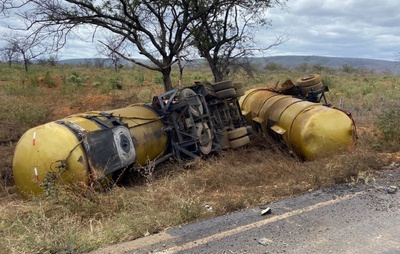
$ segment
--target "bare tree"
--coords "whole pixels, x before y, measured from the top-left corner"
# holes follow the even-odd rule
[[[173,64],[177,61],[175,57],[182,49],[191,35],[187,28],[190,24],[194,28],[200,17],[213,11],[219,4],[228,0],[162,0],[158,1],[150,0],[101,0],[97,1],[79,0],[2,0],[5,8],[19,8],[21,17],[25,19],[29,28],[38,33],[48,33],[54,36],[55,47],[60,49],[65,43],[68,35],[75,27],[83,25],[91,25],[96,28],[93,35],[102,30],[109,31],[130,44],[130,48],[135,50],[150,60],[151,64],[139,61],[132,57],[132,51],[114,50],[114,52],[123,58],[134,63],[162,73],[165,90],[173,88],[170,76]],[[108,45],[109,50],[113,50],[112,45]]]
[[[224,79],[229,66],[261,48],[254,48],[252,33],[257,26],[268,24],[265,14],[267,9],[283,3],[288,0],[158,0],[98,0],[94,1],[84,0],[0,0],[1,10],[17,9],[26,22],[28,28],[36,34],[47,34],[53,36],[53,47],[58,50],[66,43],[68,36],[79,26],[90,26],[94,28],[92,38],[104,31],[115,35],[119,40],[111,44],[106,42],[102,44],[115,54],[124,59],[149,69],[161,72],[163,77],[164,86],[166,90],[172,89],[171,73],[173,64],[177,62],[182,50],[188,47],[188,42],[197,48],[201,56],[207,59],[216,81]],[[144,62],[136,59],[132,56],[135,51],[151,61]],[[282,38],[278,38],[274,45],[282,44]],[[114,47],[125,42],[127,46],[119,48]]]
[[[59,60],[58,55],[56,54],[52,55],[50,55],[47,59],[47,63],[51,66],[56,66],[58,64]]]
[[[102,46],[101,48],[98,48],[98,52],[103,55],[107,57],[108,59],[112,61],[114,68],[116,72],[118,71],[120,67],[120,63],[122,59],[121,55],[116,52],[121,52],[126,51],[126,41],[122,39],[120,39],[116,36],[110,36],[104,39],[106,40],[104,41],[101,40],[99,41]]]
[[[191,62],[193,62],[196,55],[189,45],[183,49],[176,57],[177,59],[177,63],[179,70],[179,76],[178,83],[178,87],[182,87],[183,73],[186,66]]]
[[[48,53],[48,49],[45,42],[42,41],[45,39],[38,36],[26,36],[19,34],[14,33],[5,37],[6,44],[5,48],[9,55],[11,61],[13,57],[21,57],[24,64],[24,68],[27,73],[28,67],[32,60],[44,54]]]
[[[49,56],[47,57],[49,58],[42,58],[38,60],[38,63],[42,65],[56,66],[57,65],[59,60],[57,55],[51,55]]]
[[[254,35],[255,29],[264,26],[270,25],[270,21],[266,17],[267,9],[271,8],[277,5],[284,6],[286,0],[232,0],[225,4],[221,4],[218,9],[213,10],[207,16],[203,15],[201,18],[201,24],[192,29],[193,37],[193,44],[199,52],[200,56],[206,59],[214,76],[214,82],[223,81],[229,73],[231,66],[239,67],[242,66],[245,70],[249,65],[249,56],[251,56],[256,52],[262,52],[281,44],[287,39],[287,35],[280,35],[269,46],[259,47],[255,47]]]
[[[2,54],[2,58],[10,67],[15,60],[15,63],[18,59],[17,60],[18,55],[16,49],[17,48],[14,48],[12,44],[6,43],[1,49]]]

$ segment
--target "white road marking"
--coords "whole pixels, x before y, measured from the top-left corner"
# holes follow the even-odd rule
[[[171,254],[179,251],[183,251],[217,240],[245,231],[256,228],[281,220],[297,215],[330,205],[343,201],[348,200],[355,197],[365,193],[366,192],[359,192],[347,195],[323,202],[319,203],[303,208],[295,210],[279,215],[260,221],[253,223],[241,226],[230,230],[211,235],[201,239],[198,239],[193,242],[189,242],[180,246],[175,246],[171,248],[161,251],[153,253],[166,254]]]

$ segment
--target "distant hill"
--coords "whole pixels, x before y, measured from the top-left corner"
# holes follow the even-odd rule
[[[287,67],[297,67],[305,63],[311,66],[314,65],[320,65],[331,68],[336,69],[346,65],[356,68],[369,70],[373,70],[379,72],[388,72],[400,74],[400,63],[393,61],[388,61],[371,59],[355,58],[332,57],[314,56],[273,56],[269,57],[252,58],[252,62],[256,64],[261,68],[263,68],[269,63],[275,63]],[[110,59],[100,58],[88,58],[84,59],[74,59],[60,60],[59,64],[82,65],[112,66],[112,62]],[[197,66],[206,62],[202,59],[198,59],[190,63],[188,66]],[[133,65],[129,62],[123,61],[122,64],[126,66]],[[142,59],[143,62],[149,63],[147,59]]]
[[[372,70],[380,72],[400,73],[400,64],[397,62],[371,59],[355,58],[329,57],[317,56],[273,56],[267,57],[253,59],[260,64],[264,64],[264,66],[269,63],[274,63],[279,64],[286,67],[297,67],[305,63],[311,66],[314,65],[320,65],[331,68],[336,69],[346,65],[361,69]]]
[[[113,64],[114,63],[110,60],[112,59],[104,58],[80,58],[76,59],[71,59],[59,60],[58,62],[59,64],[74,65],[80,65],[105,66],[112,66]]]

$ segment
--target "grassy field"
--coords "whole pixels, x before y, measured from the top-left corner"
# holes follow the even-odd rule
[[[138,102],[150,102],[152,97],[163,92],[161,76],[138,67],[122,69],[117,73],[112,69],[83,66],[31,66],[29,73],[24,72],[22,66],[12,66],[0,65],[0,164],[0,253],[82,253],[107,245],[140,237],[172,227],[225,214],[233,211],[270,203],[274,201],[340,183],[351,184],[374,180],[374,172],[393,162],[400,163],[400,111],[400,78],[390,73],[374,73],[369,71],[352,69],[331,70],[318,66],[289,70],[279,66],[256,72],[251,78],[242,73],[232,73],[231,80],[244,82],[245,89],[284,81],[289,78],[294,80],[309,73],[318,73],[322,75],[324,84],[329,86],[328,100],[335,106],[344,108],[352,113],[357,124],[359,137],[356,148],[351,152],[309,162],[301,162],[290,156],[263,137],[255,135],[247,147],[235,150],[229,150],[194,163],[188,168],[173,162],[160,165],[150,177],[132,173],[122,186],[115,187],[106,193],[101,193],[88,189],[83,190],[76,186],[59,187],[51,195],[30,200],[22,200],[15,192],[12,174],[12,156],[19,137],[29,128],[76,113],[92,110],[110,110]],[[211,81],[213,77],[206,67],[185,70],[182,84],[191,85],[194,80]],[[174,83],[178,83],[178,72],[172,75]]]

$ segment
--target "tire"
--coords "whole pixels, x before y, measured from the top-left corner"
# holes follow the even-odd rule
[[[221,82],[220,82],[213,84],[212,85],[216,93],[217,92],[223,90],[229,89],[230,88],[234,88],[232,81],[223,81]]]
[[[297,80],[296,82],[299,86],[304,87],[312,86],[321,82],[321,78],[320,75],[316,74],[310,74],[310,75],[303,77]]]
[[[235,89],[239,89],[243,88],[243,83],[241,82],[235,82],[234,81],[233,86]]]
[[[211,130],[210,129],[206,123],[203,123],[199,122],[195,124],[195,126],[193,130],[193,135],[194,135],[199,138],[199,148],[202,154],[206,155],[210,153],[212,149],[212,143],[213,143],[212,139],[213,139]],[[202,140],[202,136],[203,136],[206,135],[206,140]]]
[[[306,95],[313,89],[317,91],[323,88],[323,86],[322,82],[315,84],[311,86],[303,87],[302,86],[303,95]]]
[[[245,145],[249,143],[250,141],[249,135],[248,137],[247,135],[241,138],[230,141],[230,145],[232,149],[234,149]]]
[[[252,135],[254,131],[252,126],[248,125],[249,126],[246,126],[247,133],[248,135]]]
[[[197,96],[196,97],[196,101],[199,106],[191,105],[189,105],[189,110],[191,113],[192,114],[197,117],[201,116],[204,112],[203,106],[199,97]],[[192,90],[188,88],[184,88],[186,89],[181,90],[179,96],[179,101],[184,100],[188,97],[198,95]]]
[[[216,92],[216,97],[219,99],[233,98],[236,97],[236,90],[233,88],[227,88],[229,89],[221,90]]]
[[[231,141],[237,139],[238,139],[247,135],[248,133],[248,131],[246,127],[242,127],[235,129],[231,131],[228,131],[228,139]]]
[[[307,89],[312,90],[310,89],[319,90],[323,88],[323,86],[322,82],[320,82],[312,86],[307,87]]]
[[[209,96],[216,97],[216,94],[214,89],[212,85],[208,83],[209,84],[205,83],[207,84],[204,84],[205,90],[207,91],[207,95],[205,96]]]
[[[241,87],[240,89],[236,89],[236,97],[240,97],[244,95],[245,93],[243,89]]]
[[[222,140],[224,148],[223,146],[223,148],[226,149],[230,148],[230,142],[228,136],[228,131],[224,131],[222,135],[223,136]]]

